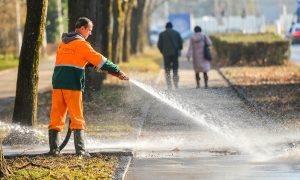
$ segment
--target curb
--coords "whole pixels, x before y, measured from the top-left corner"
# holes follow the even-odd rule
[[[255,111],[255,113],[261,117],[265,117],[264,116],[257,105],[256,105],[249,100],[244,92],[240,87],[235,84],[234,80],[231,79],[226,76],[220,68],[218,68],[216,69],[218,73],[222,76],[234,91],[235,91],[239,98],[241,98],[244,103],[248,106],[254,111]]]
[[[96,151],[97,150],[93,150],[89,151],[88,149],[88,151],[91,155],[96,154],[100,154],[110,156],[131,156],[132,158],[133,154],[131,151],[113,151],[109,152],[107,151],[105,152],[100,150]],[[45,156],[49,156],[47,154],[48,151],[40,151],[38,152],[28,153],[10,154],[4,154],[4,157],[7,158],[13,158],[26,156],[27,157]],[[65,155],[75,155],[75,152],[73,151],[66,151],[68,152],[63,152],[60,154]]]
[[[114,175],[113,176],[112,180],[124,180],[128,171],[132,158],[132,156],[121,156],[119,159],[119,163],[117,167]]]

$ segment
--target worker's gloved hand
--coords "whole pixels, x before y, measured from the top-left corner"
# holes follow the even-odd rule
[[[129,80],[129,78],[124,72],[120,71],[116,73],[115,72],[111,72],[103,71],[104,72],[119,78],[121,80]]]
[[[120,71],[119,72],[117,77],[121,80],[129,80],[129,78],[124,72]]]

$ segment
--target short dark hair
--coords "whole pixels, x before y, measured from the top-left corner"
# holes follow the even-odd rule
[[[91,23],[93,22],[89,19],[85,17],[79,17],[76,22],[75,25],[75,27],[76,29],[82,27],[83,25],[86,29],[87,28],[89,23]]]
[[[173,26],[171,22],[167,22],[165,27],[168,28],[173,28]]]
[[[194,31],[195,32],[201,32],[202,30],[200,26],[195,26]]]

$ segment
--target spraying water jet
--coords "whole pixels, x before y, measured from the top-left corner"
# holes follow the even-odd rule
[[[130,79],[129,82],[133,84],[149,94],[160,101],[177,110],[190,119],[196,122],[200,125],[205,127],[211,130],[226,139],[240,150],[253,155],[261,154],[266,155],[269,151],[265,149],[256,145],[252,145],[249,140],[238,127],[234,124],[229,122],[225,122],[215,121],[210,120],[210,114],[201,113],[197,109],[191,110],[187,103],[178,102],[178,98],[172,96],[172,94],[168,92],[163,92],[155,89],[134,79]]]

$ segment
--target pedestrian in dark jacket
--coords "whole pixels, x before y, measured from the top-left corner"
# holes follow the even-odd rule
[[[173,88],[172,87],[170,73],[172,68],[173,72],[173,81],[175,88],[178,88],[178,80],[179,82],[178,69],[179,65],[178,60],[179,55],[180,57],[180,52],[182,48],[182,44],[183,42],[179,32],[176,31],[172,29],[173,26],[171,22],[167,22],[169,23],[166,23],[166,30],[160,33],[159,38],[157,45],[164,58],[164,63],[165,75],[168,88],[169,89]]]

